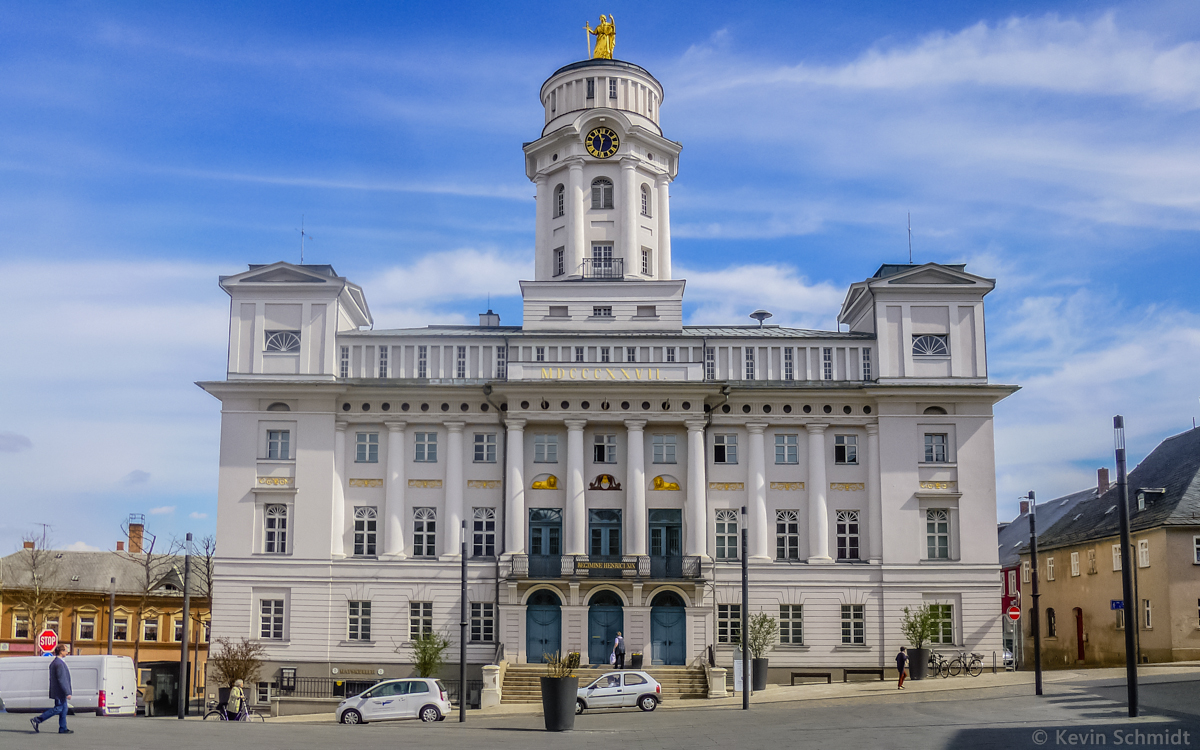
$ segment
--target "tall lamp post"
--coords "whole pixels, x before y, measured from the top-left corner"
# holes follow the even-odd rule
[[[742,505],[741,552],[741,625],[742,679],[743,710],[749,710],[751,681],[749,651],[748,576],[748,535],[745,527],[746,507]]]
[[[466,719],[466,704],[468,696],[466,677],[466,667],[468,624],[467,559],[467,542],[466,523],[464,518],[461,522],[461,595],[460,620],[460,669],[459,722],[463,723]]]
[[[1120,535],[1122,558],[1123,615],[1125,632],[1128,713],[1130,717],[1138,717],[1138,691],[1136,630],[1137,624],[1133,577],[1133,556],[1130,549],[1130,529],[1126,467],[1126,455],[1123,416],[1117,415],[1113,419],[1119,505]]]
[[[190,681],[188,677],[188,657],[190,606],[190,554],[192,543],[192,534],[187,532],[184,553],[183,591],[182,634],[180,641],[180,663],[177,719],[184,719],[188,711],[190,699]]]
[[[1028,494],[1031,556],[1031,626],[1034,642],[1035,686],[1035,695],[1043,695],[1042,678],[1040,615],[1038,573],[1036,516],[1035,510],[1036,506],[1035,492],[1031,490]]]

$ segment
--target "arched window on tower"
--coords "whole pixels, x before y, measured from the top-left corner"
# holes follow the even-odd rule
[[[613,208],[613,183],[606,178],[598,178],[592,182],[592,209],[609,209]]]
[[[554,190],[554,209],[553,213],[555,219],[564,216],[565,210],[565,188],[563,184],[558,184]]]
[[[647,217],[651,217],[651,198],[649,186],[644,184],[641,187],[641,214]]]

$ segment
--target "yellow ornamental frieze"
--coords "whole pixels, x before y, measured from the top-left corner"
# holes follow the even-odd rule
[[[475,489],[492,489],[499,488],[501,483],[500,480],[468,480],[467,484],[468,488]]]
[[[350,487],[382,487],[385,482],[381,479],[355,479],[353,478],[348,481]]]
[[[830,483],[830,489],[836,491],[863,491],[865,488],[865,483],[857,482],[853,482],[849,483]]]
[[[442,487],[442,480],[418,479],[411,479],[407,481],[410,488],[421,488],[438,489]]]
[[[290,477],[263,477],[261,476],[257,478],[257,485],[264,486],[289,487],[294,486],[294,478]]]
[[[774,490],[789,491],[800,491],[805,489],[805,482],[770,482],[770,489]]]
[[[948,490],[953,491],[957,489],[957,482],[949,481],[922,481],[919,483],[921,489],[928,490]]]
[[[744,482],[709,482],[709,490],[726,491],[740,491],[744,490]]]

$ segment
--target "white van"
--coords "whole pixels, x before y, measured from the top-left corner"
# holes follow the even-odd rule
[[[63,657],[71,674],[72,697],[68,704],[75,713],[94,712],[99,716],[136,716],[137,683],[133,660],[126,656],[88,655]],[[53,706],[53,700],[49,698],[49,667],[52,657],[0,657],[0,699],[8,712],[41,712]]]

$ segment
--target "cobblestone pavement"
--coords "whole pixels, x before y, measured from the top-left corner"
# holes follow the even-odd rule
[[[1142,678],[1142,716],[1132,720],[1126,715],[1124,683],[1100,672],[1049,673],[1044,696],[1035,698],[1030,684],[952,682],[941,689],[886,691],[880,685],[856,695],[851,685],[843,694],[789,701],[781,692],[743,712],[735,705],[694,702],[647,713],[636,711],[590,712],[580,717],[572,734],[552,734],[542,731],[540,714],[528,713],[485,715],[470,711],[466,725],[451,718],[441,723],[395,722],[356,726],[290,721],[244,724],[153,718],[102,719],[87,716],[71,717],[75,735],[31,734],[27,714],[0,714],[0,748],[86,748],[100,750],[212,750],[216,748],[282,748],[300,750],[352,747],[356,750],[410,746],[426,750],[472,748],[535,750],[539,748],[671,749],[792,747],[865,749],[962,748],[973,750],[1075,746],[1200,746],[1200,669],[1184,671],[1154,672]]]

